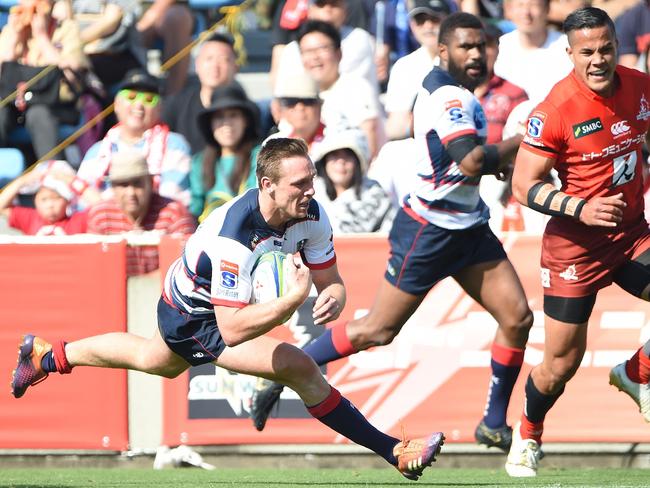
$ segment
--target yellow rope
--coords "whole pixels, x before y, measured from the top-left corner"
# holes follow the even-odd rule
[[[235,51],[243,54],[244,61],[246,57],[243,47],[243,37],[239,29],[240,25],[239,18],[241,11],[247,7],[251,0],[246,0],[237,6],[222,7],[220,11],[224,16],[210,27],[199,34],[196,39],[180,50],[161,65],[161,71],[166,71],[170,69],[182,58],[190,53],[194,47],[208,38],[220,27],[224,24],[235,29],[232,33],[235,44]],[[49,160],[54,155],[63,150],[75,141],[84,133],[112,113],[114,109],[114,103],[111,104],[79,128],[69,136],[24,170],[22,174],[28,173],[41,162]],[[30,87],[50,71],[56,68],[54,64],[45,68],[31,79],[26,82],[26,86]],[[15,98],[17,90],[0,101],[0,108]]]
[[[24,83],[23,91],[28,89],[45,76],[50,72],[58,67],[55,65],[48,65],[33,77]],[[19,90],[17,88],[16,90],[3,99],[0,100],[0,108],[2,108],[14,100],[17,96]]]

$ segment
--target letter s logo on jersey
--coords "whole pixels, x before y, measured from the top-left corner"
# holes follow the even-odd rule
[[[237,264],[222,260],[220,263],[221,281],[221,285],[225,288],[232,289],[237,288],[238,284],[238,275],[239,267]]]
[[[546,114],[542,112],[536,111],[529,118],[527,128],[527,136],[534,138],[539,138],[541,135],[543,130],[544,124],[546,118]]]

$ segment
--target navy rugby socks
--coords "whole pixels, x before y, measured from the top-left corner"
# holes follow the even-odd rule
[[[368,421],[354,406],[351,402],[341,395],[337,389],[331,386],[331,392],[320,404],[306,408],[312,416],[330,428],[354,442],[375,452],[392,465],[397,465],[397,461],[393,454],[393,448],[399,441],[395,438],[383,433],[371,425]]]
[[[491,361],[492,375],[490,381],[490,386],[484,413],[484,421],[487,427],[494,429],[502,427],[506,425],[506,418],[507,410],[511,395],[522,366],[524,357],[524,349],[513,348],[493,343],[491,351]]]

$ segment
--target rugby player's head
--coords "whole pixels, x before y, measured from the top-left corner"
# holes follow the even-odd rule
[[[442,68],[447,70],[453,78],[466,88],[471,91],[484,81],[487,75],[486,54],[486,39],[483,25],[479,18],[471,14],[463,12],[456,12],[445,18],[441,24],[439,38],[439,52]]]
[[[568,39],[569,45],[567,52],[573,63],[576,75],[593,91],[602,96],[609,96],[613,92],[618,46],[614,23],[606,12],[598,8],[592,7],[585,7],[576,10],[567,17],[563,26]]]
[[[316,170],[313,163],[309,157],[307,144],[301,139],[285,138],[273,138],[267,140],[263,145],[258,155],[257,164],[257,175],[260,192],[260,205],[262,213],[270,226],[280,227],[290,220],[307,217],[309,206],[314,194],[313,180],[316,175]]]

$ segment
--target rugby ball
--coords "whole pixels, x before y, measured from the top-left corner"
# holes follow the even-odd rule
[[[288,286],[286,280],[288,273],[286,269],[289,263],[287,260],[287,254],[279,251],[271,251],[261,255],[257,260],[254,265],[251,273],[252,283],[251,303],[265,303],[282,296],[288,291]]]

